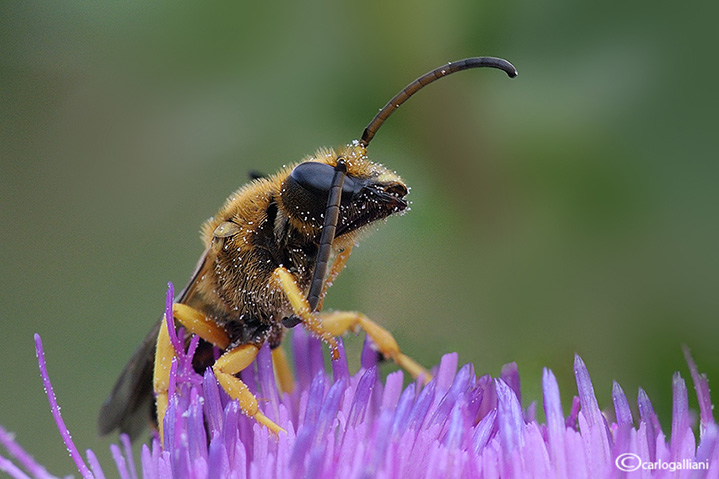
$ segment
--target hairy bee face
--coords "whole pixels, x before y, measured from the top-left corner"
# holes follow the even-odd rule
[[[347,164],[347,174],[343,183],[339,217],[336,234],[338,238],[347,235],[354,237],[353,233],[358,232],[365,226],[406,209],[408,204],[405,198],[409,190],[400,177],[383,166],[368,160],[364,148],[358,145],[351,145],[338,151],[320,150],[314,157],[295,166],[283,182],[280,195],[282,203],[292,225],[309,236],[318,235],[321,228],[326,207],[326,200],[338,158],[344,159]]]

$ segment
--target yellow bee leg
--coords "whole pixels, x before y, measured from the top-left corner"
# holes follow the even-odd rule
[[[292,392],[294,389],[294,381],[292,372],[286,355],[282,347],[276,347],[272,352],[273,365],[275,376],[281,392]]]
[[[399,366],[416,378],[423,376],[425,382],[429,382],[433,378],[427,370],[414,360],[402,353],[396,341],[391,333],[361,313],[355,312],[339,312],[322,313],[321,318],[324,329],[334,336],[339,336],[348,331],[364,330],[385,357],[391,359]]]
[[[274,276],[275,280],[285,293],[290,303],[295,314],[301,319],[303,324],[306,329],[329,345],[332,352],[332,359],[335,360],[339,359],[339,351],[334,337],[325,329],[319,316],[311,312],[309,304],[297,285],[294,277],[286,268],[280,267],[274,270]]]
[[[224,329],[219,326],[204,314],[189,306],[176,302],[173,306],[173,315],[175,319],[179,321],[186,330],[193,334],[195,334],[204,340],[223,350],[229,346],[229,339]]]
[[[264,415],[259,409],[257,399],[249,390],[246,384],[239,379],[235,375],[251,365],[259,352],[259,348],[252,344],[244,344],[226,352],[213,364],[213,371],[223,389],[234,399],[238,400],[243,413],[269,429],[273,434],[286,431]]]
[[[163,443],[164,433],[163,427],[164,419],[168,404],[168,393],[172,360],[176,354],[170,339],[166,320],[163,318],[156,345],[156,349],[153,379],[153,387],[156,398],[156,408],[159,432],[161,443]],[[229,344],[229,338],[223,329],[208,318],[202,313],[186,305],[177,303],[173,307],[173,316],[178,321],[191,333],[195,334],[214,345],[225,350]]]
[[[170,378],[171,365],[175,352],[170,340],[166,321],[163,319],[157,339],[153,378],[153,388],[156,399],[156,406],[160,443],[164,445],[164,430],[163,423],[168,404],[168,393]]]

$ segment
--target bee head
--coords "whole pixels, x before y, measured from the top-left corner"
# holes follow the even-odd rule
[[[338,152],[321,150],[313,158],[294,167],[283,181],[280,196],[290,223],[296,229],[311,237],[316,237],[319,246],[308,298],[310,309],[314,311],[318,306],[330,255],[336,238],[341,247],[351,245],[357,232],[367,225],[406,209],[408,204],[405,199],[408,189],[399,176],[382,166],[368,160],[366,149],[378,130],[396,109],[425,86],[452,73],[472,68],[488,67],[503,70],[510,77],[516,76],[517,72],[513,65],[505,60],[491,57],[475,57],[448,64],[433,70],[415,80],[396,95],[383,107],[366,127],[360,139],[355,141]]]
[[[512,64],[503,59],[491,57],[473,57],[439,67],[416,79],[391,99],[368,124],[360,138],[338,151],[321,150],[313,157],[295,166],[282,183],[281,198],[293,226],[306,233],[317,233],[322,229],[323,219],[331,207],[340,209],[337,218],[331,222],[336,228],[332,235],[339,236],[357,231],[369,224],[406,209],[408,204],[405,199],[408,189],[399,176],[382,166],[368,160],[366,149],[378,130],[395,110],[421,89],[439,79],[456,72],[468,69],[486,67],[502,70],[511,78],[518,74]],[[336,191],[335,202],[327,200],[333,187]]]
[[[284,181],[281,190],[282,202],[293,226],[301,230],[319,234],[326,213],[328,197],[335,175],[338,159],[342,159],[346,167],[346,171],[342,185],[338,219],[335,236],[340,236],[357,231],[363,227],[376,221],[405,210],[408,204],[405,198],[409,189],[398,175],[381,165],[368,160],[363,146],[356,142],[336,151],[332,150],[320,150],[311,158],[295,166]]]

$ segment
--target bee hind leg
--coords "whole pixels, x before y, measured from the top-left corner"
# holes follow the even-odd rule
[[[175,355],[175,351],[171,342],[167,326],[167,322],[163,319],[157,339],[155,357],[153,376],[153,388],[155,395],[156,413],[160,443],[164,445],[164,419],[168,404],[168,392],[170,380],[171,363]]]
[[[253,362],[259,351],[258,347],[252,344],[245,344],[224,353],[213,365],[213,370],[218,380],[227,393],[234,399],[238,399],[243,412],[276,434],[284,430],[261,413],[257,405],[257,400],[244,383],[233,375],[238,373],[247,367]],[[172,360],[175,355],[175,351],[170,339],[166,321],[163,320],[157,342],[153,380],[153,387],[155,394],[158,426],[161,442],[164,436],[163,425],[168,403],[168,393]],[[225,331],[208,317],[193,308],[176,302],[173,306],[173,316],[178,321],[191,333],[197,335],[206,341],[223,350],[228,349],[230,341]]]

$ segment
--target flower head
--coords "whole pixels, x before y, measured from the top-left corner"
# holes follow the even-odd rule
[[[719,429],[713,419],[706,378],[699,374],[690,355],[686,353],[700,404],[699,438],[693,433],[685,382],[677,373],[673,379],[674,403],[670,436],[664,434],[647,395],[640,388],[638,399],[639,418],[634,418],[622,388],[615,383],[612,392],[615,419],[611,422],[600,410],[587,368],[577,355],[574,366],[578,393],[567,416],[563,410],[558,385],[552,372],[545,368],[542,379],[544,423],[537,421],[534,407],[521,409],[519,376],[515,363],[504,367],[499,378],[477,376],[471,363],[458,369],[457,354],[446,354],[436,369],[435,379],[424,387],[417,381],[404,388],[402,372],[393,372],[382,381],[374,353],[366,346],[360,371],[350,374],[340,341],[340,360],[332,363],[331,373],[325,370],[321,342],[298,329],[291,338],[297,378],[295,391],[282,394],[276,387],[269,348],[263,348],[252,368],[242,372],[242,379],[257,396],[264,412],[288,432],[275,439],[266,429],[244,415],[218,384],[210,370],[199,376],[191,368],[192,342],[187,352],[179,354],[172,371],[172,392],[165,420],[165,438],[162,446],[157,437],[143,447],[137,472],[127,437],[121,437],[122,447],[114,446],[112,451],[121,479],[147,478],[366,478],[437,477],[468,478],[590,478],[617,477],[634,472],[639,477],[719,477]],[[85,465],[60,417],[45,366],[39,336],[36,343],[44,382],[62,436],[83,478],[104,478],[104,473],[90,450]],[[0,469],[14,478],[52,478],[0,428],[0,441],[20,466],[0,456]]]

